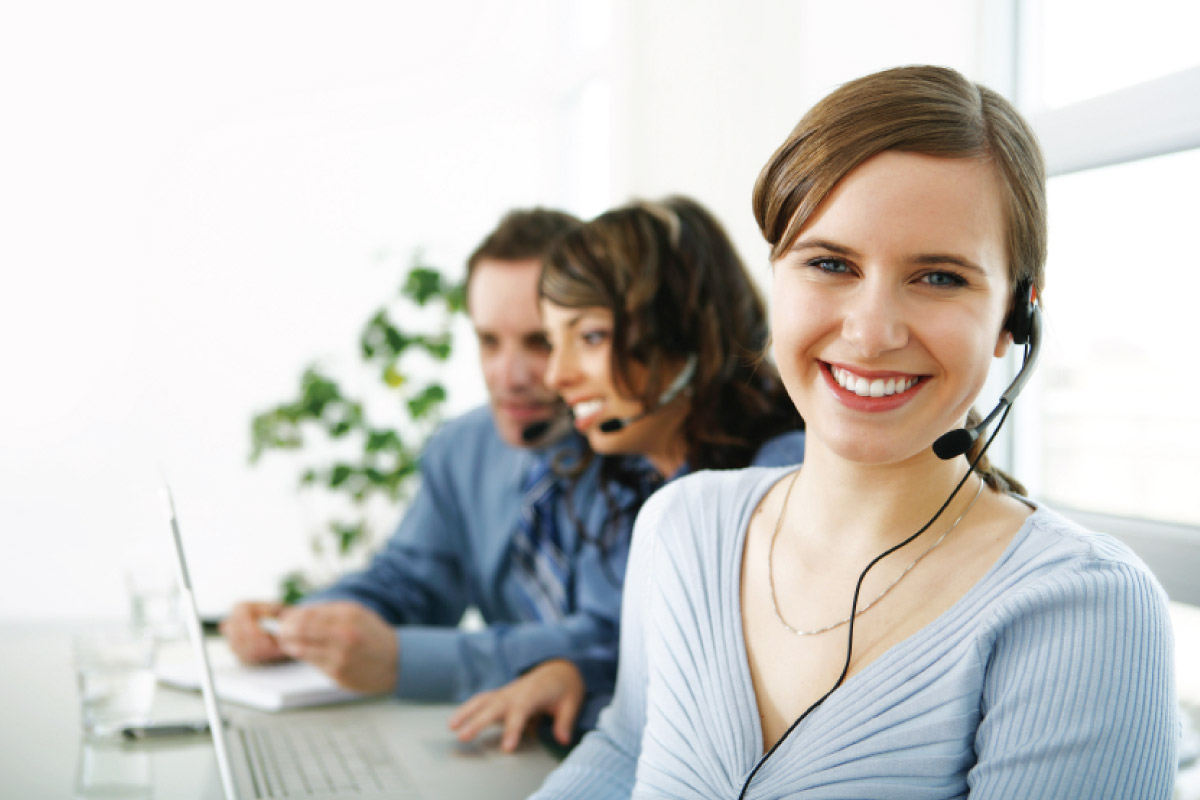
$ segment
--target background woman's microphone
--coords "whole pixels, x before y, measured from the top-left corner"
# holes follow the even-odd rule
[[[658,411],[670,403],[685,390],[693,377],[697,366],[697,354],[691,354],[678,375],[662,393],[655,404],[639,413],[628,417],[607,419],[601,422],[599,426],[600,431],[604,433],[615,433],[629,425],[646,417]]]
[[[662,393],[654,405],[635,415],[621,418],[611,418],[600,422],[599,429],[605,433],[614,433],[635,422],[656,412],[670,403],[684,391],[694,376],[697,364],[697,356],[691,353],[680,372],[672,382]],[[545,438],[550,431],[561,420],[568,420],[572,417],[564,405],[563,411],[550,419],[532,423],[524,428],[521,435],[526,445],[534,445]]]

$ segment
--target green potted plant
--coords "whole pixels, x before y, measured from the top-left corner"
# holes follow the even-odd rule
[[[309,542],[316,557],[332,555],[344,561],[370,547],[375,537],[365,509],[369,499],[382,498],[394,505],[409,499],[418,475],[418,458],[425,440],[440,422],[447,395],[444,385],[436,378],[420,378],[413,365],[420,357],[444,364],[452,353],[452,318],[465,307],[464,285],[448,280],[439,270],[424,264],[419,253],[414,256],[396,297],[371,315],[359,336],[359,357],[401,409],[400,419],[386,423],[371,419],[362,396],[351,396],[330,372],[313,363],[303,370],[295,398],[254,415],[251,424],[251,463],[257,463],[267,451],[322,450],[335,456],[311,456],[302,467],[299,482],[302,489],[324,491],[348,500],[349,515],[337,514]],[[304,568],[295,569],[281,578],[282,601],[295,602],[314,588],[314,580]],[[428,324],[422,331],[403,326],[395,320],[415,318]]]

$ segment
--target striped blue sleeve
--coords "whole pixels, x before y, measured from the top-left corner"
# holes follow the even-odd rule
[[[611,703],[600,715],[598,724],[552,774],[531,800],[619,800],[630,797],[633,790],[646,720],[646,689],[648,670],[646,655],[646,625],[647,609],[653,601],[655,562],[662,526],[666,521],[663,512],[669,505],[670,487],[665,487],[650,498],[643,507],[635,524],[623,593],[620,633],[620,645],[616,689]]]
[[[1178,730],[1173,671],[1173,642],[1166,602],[1161,589],[1141,566],[1124,559],[1087,558],[1070,570],[1053,571],[1004,605],[1004,613],[991,622],[996,628],[987,668],[979,726],[975,738],[977,762],[968,777],[972,800],[996,798],[1068,798],[1111,799],[1170,798],[1173,790]]]

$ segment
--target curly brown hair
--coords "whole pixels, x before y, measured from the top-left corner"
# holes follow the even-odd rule
[[[604,307],[613,314],[612,373],[617,386],[632,386],[629,367],[636,361],[650,376],[638,399],[649,409],[675,374],[671,368],[695,354],[697,363],[690,387],[690,409],[683,427],[690,470],[746,467],[767,439],[804,426],[789,398],[774,366],[762,357],[770,335],[763,300],[721,224],[699,202],[676,195],[657,202],[637,201],[607,212],[563,236],[546,256],[539,288],[541,298],[567,308]]]

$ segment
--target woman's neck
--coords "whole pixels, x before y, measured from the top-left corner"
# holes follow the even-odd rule
[[[662,434],[642,455],[655,469],[664,480],[669,480],[687,460],[687,439],[684,433],[684,426],[690,407],[690,403],[681,398],[654,415],[654,420]]]
[[[963,458],[943,462],[930,452],[899,463],[883,465],[866,465],[846,460],[810,441],[802,470],[798,478],[785,525],[816,548],[834,550],[847,554],[878,553],[907,538],[927,523],[945,502],[966,472],[968,466]],[[955,510],[969,502],[976,489],[978,478],[970,478],[942,516],[954,520]]]
[[[677,441],[654,451],[645,453],[644,457],[654,468],[664,480],[669,480],[682,466],[686,460],[686,442],[680,436]]]

